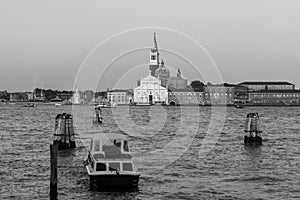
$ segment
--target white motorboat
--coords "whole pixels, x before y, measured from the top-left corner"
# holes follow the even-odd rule
[[[85,161],[84,162],[88,174],[90,178],[90,186],[91,190],[97,189],[118,188],[137,188],[140,174],[136,169],[133,163],[128,143],[128,141],[125,136],[121,134],[107,133],[101,133],[91,139],[91,143],[89,152]]]

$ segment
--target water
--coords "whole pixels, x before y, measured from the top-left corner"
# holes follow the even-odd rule
[[[300,125],[300,107],[248,107],[244,109],[226,108],[218,108],[213,110],[209,107],[176,107],[121,107],[114,109],[103,109],[104,123],[99,127],[92,126],[93,108],[88,106],[75,106],[73,110],[78,136],[76,141],[77,149],[59,152],[58,185],[59,199],[230,199],[300,199],[300,139],[299,135]],[[56,114],[64,112],[72,113],[72,106],[63,106],[39,105],[33,108],[26,108],[19,105],[2,104],[0,115],[0,199],[49,199],[50,154],[49,149],[54,129],[54,119]],[[141,173],[138,191],[129,192],[101,192],[89,191],[89,180],[82,163],[86,153],[85,144],[87,146],[93,130],[128,134],[135,163]],[[263,132],[263,145],[259,147],[244,147],[243,142],[243,132],[245,117],[248,112],[256,112],[260,114]],[[222,125],[222,111],[226,111],[226,119],[223,127],[213,123],[214,119]],[[222,133],[217,133],[216,128],[222,128]],[[210,125],[212,132],[208,134]]]

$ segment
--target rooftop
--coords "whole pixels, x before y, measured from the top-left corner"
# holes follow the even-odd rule
[[[251,91],[248,93],[300,93],[300,90],[260,90],[258,91]]]
[[[239,85],[295,85],[291,83],[286,81],[246,81],[238,84]]]
[[[132,90],[128,89],[116,89],[108,91],[109,92],[132,92]]]

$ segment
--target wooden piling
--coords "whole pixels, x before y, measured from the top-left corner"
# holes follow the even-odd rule
[[[76,148],[75,137],[75,133],[73,123],[73,118],[71,114],[64,113],[62,114],[58,114],[55,119],[55,128],[54,141],[58,141],[59,145],[58,146],[58,150],[66,149],[71,148]]]
[[[51,143],[50,146],[50,181],[50,200],[57,200],[58,193],[57,190],[57,182],[58,184],[57,175],[57,161],[58,147],[58,143],[54,141],[53,146]]]

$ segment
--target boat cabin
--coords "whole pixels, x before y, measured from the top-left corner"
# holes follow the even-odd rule
[[[128,187],[137,188],[140,174],[136,169],[133,163],[127,139],[123,135],[117,134],[101,134],[101,137],[94,137],[91,141],[90,150],[87,158],[85,161],[86,168],[90,178],[90,186],[91,190],[98,188],[107,188]]]
[[[89,153],[91,168],[90,167],[91,172],[134,172],[135,170],[132,162],[128,142],[125,138],[121,137],[109,137],[111,136],[105,137],[101,138],[94,138],[91,140],[90,153]]]

